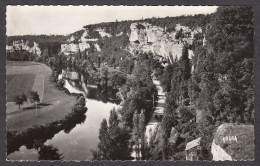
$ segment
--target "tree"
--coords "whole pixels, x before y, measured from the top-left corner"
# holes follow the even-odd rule
[[[175,72],[173,77],[174,79],[174,75],[176,79],[171,82],[176,84],[171,86],[177,90],[177,97],[178,95],[180,99],[179,100],[182,106],[183,104],[184,106],[184,100],[188,98],[189,98],[188,93],[188,81],[190,77],[191,73],[191,69],[190,62],[188,55],[188,48],[185,44],[184,48],[183,46],[182,55],[179,61],[177,62],[176,75],[175,75]]]
[[[48,48],[45,48],[43,51],[42,55],[43,63],[45,63],[49,55],[48,50]]]
[[[146,121],[145,116],[145,111],[146,110],[142,109],[140,114],[139,117],[139,128],[140,132],[141,146],[141,151],[143,155],[144,153],[145,137],[145,133],[146,129],[145,122]]]
[[[168,65],[165,69],[163,73],[160,77],[160,81],[164,90],[164,91],[169,92],[171,89],[171,84],[172,76],[175,66],[173,64],[169,64],[171,65]]]
[[[100,76],[103,81],[104,81],[103,85],[107,86],[108,77],[109,71],[108,73],[108,68],[106,66],[102,66],[100,69]]]
[[[35,104],[37,101],[39,104],[40,100],[38,93],[35,91],[31,91],[29,94],[29,100],[33,103]]]
[[[119,122],[118,116],[115,110],[115,108],[113,108],[110,113],[109,122],[109,126],[107,125],[107,121],[104,119],[101,124],[101,126],[99,132],[99,136],[100,144],[99,142],[97,151],[93,151],[92,154],[93,154],[93,158],[99,160],[125,160],[130,159],[130,151],[128,145],[128,141],[130,137],[128,131],[119,127]]]
[[[145,111],[146,110],[142,109],[140,114],[138,114],[138,110],[137,112],[136,110],[133,116],[133,125],[132,140],[134,144],[134,150],[136,155],[136,159],[141,159],[142,156],[140,155],[144,154],[144,145],[145,139],[144,141],[145,133]]]
[[[98,155],[99,157],[95,159],[102,160],[108,160],[109,158],[109,142],[108,138],[109,140],[108,131],[108,127],[106,119],[103,119],[102,124],[101,122],[101,126],[99,130],[99,137],[100,143],[99,141],[98,147],[100,154]]]
[[[171,129],[173,125],[173,121],[174,119],[171,114],[167,114],[165,112],[161,123],[162,131],[162,156],[164,161],[167,157],[167,151],[168,141],[168,137],[170,133]]]
[[[117,114],[115,108],[114,108],[110,111],[109,124],[109,128],[110,132],[113,131],[115,131],[116,130],[119,123],[118,115]]]
[[[78,98],[77,105],[83,106],[84,107],[86,103],[85,97],[83,96],[81,96]]]
[[[62,160],[63,158],[62,154],[59,154],[58,150],[59,152],[59,150],[51,145],[42,145],[44,146],[40,147],[40,149],[38,153],[39,153],[39,155],[38,159],[41,160]]]
[[[40,101],[40,99],[38,93],[35,91],[31,91],[29,94],[29,99],[31,103],[34,103],[34,106],[36,102],[36,117],[37,115],[37,103],[41,102]]]
[[[120,87],[124,85],[125,84],[127,79],[125,75],[116,73],[117,74],[114,74],[111,78],[111,82],[112,86],[116,87]]]
[[[61,79],[57,81],[57,85],[59,88],[63,88],[65,84],[65,83],[64,79]]]
[[[188,52],[188,47],[186,44],[183,48],[182,53],[182,55],[180,59],[180,66],[179,66],[181,70],[183,80],[188,80],[190,78],[191,70],[190,62]]]
[[[19,110],[20,109],[20,105],[21,105],[28,100],[27,99],[27,98],[25,94],[23,92],[22,94],[18,95],[15,96],[13,102],[14,100],[15,104],[19,106]]]
[[[132,136],[132,140],[134,144],[133,151],[134,151],[136,155],[135,159],[140,159],[140,137],[139,122],[139,115],[137,111],[136,110],[133,116],[133,127]]]

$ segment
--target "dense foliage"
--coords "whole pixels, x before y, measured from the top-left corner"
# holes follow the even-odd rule
[[[195,56],[190,60],[187,58],[186,47],[184,47],[182,56],[180,60],[167,67],[161,77],[161,81],[165,89],[168,93],[165,111],[165,115],[162,122],[165,137],[168,138],[172,127],[178,130],[179,134],[178,141],[172,146],[165,139],[165,144],[173,148],[163,148],[164,154],[163,158],[170,158],[174,160],[184,159],[184,145],[193,139],[201,137],[201,141],[202,151],[199,156],[199,159],[204,160],[211,159],[210,151],[210,147],[216,127],[223,123],[233,123],[254,124],[254,80],[253,33],[253,21],[252,23],[253,13],[252,8],[248,7],[219,7],[216,12],[212,17],[206,29],[206,39],[207,41],[205,46],[200,45],[195,48]],[[187,113],[179,115],[182,111]],[[182,115],[191,115],[186,117]]]
[[[198,15],[190,16],[182,16],[174,17],[158,18],[154,18],[144,19],[144,21],[146,21],[151,24],[157,26],[164,28],[166,28],[167,33],[168,32],[171,32],[175,30],[176,23],[177,24],[181,24],[181,25],[189,27],[191,29],[193,29],[199,26],[200,27],[201,27],[204,29],[207,24],[209,23],[211,15],[207,15],[199,14]]]
[[[122,107],[116,111],[112,110],[109,121],[111,118],[115,119],[119,119],[117,116],[121,117],[117,122],[115,126],[117,127],[118,134],[123,133],[120,137],[117,144],[116,149],[120,148],[121,146],[119,142],[127,144],[128,146],[121,150],[121,155],[125,154],[124,159],[130,158],[130,152],[134,151],[137,155],[137,159],[143,159],[140,154],[144,154],[144,150],[146,145],[144,135],[145,137],[145,125],[150,118],[153,111],[153,94],[156,98],[157,92],[155,85],[153,84],[151,75],[153,70],[156,70],[162,66],[155,63],[159,61],[153,59],[150,55],[144,54],[140,54],[135,61],[136,65],[134,65],[133,74],[134,77],[129,77],[125,80],[124,78],[117,75],[113,75],[112,78],[116,78],[117,82],[126,82],[123,84],[117,84],[120,90],[120,94],[122,99]],[[107,122],[104,120],[101,125],[99,137],[100,143],[98,147],[98,150],[93,152],[94,159],[108,159],[117,160],[122,159],[119,155],[112,157],[115,152],[110,152],[107,150],[116,145],[109,144],[109,135],[115,136],[117,133],[108,134],[104,134],[104,131],[112,132],[109,128],[111,123],[107,127]]]

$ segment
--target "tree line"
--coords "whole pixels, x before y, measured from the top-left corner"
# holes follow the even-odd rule
[[[151,75],[153,71],[158,69],[162,67],[159,62],[151,57],[153,55],[144,54],[140,54],[136,56],[136,58],[133,73],[134,77],[127,77],[125,84],[121,84],[119,87],[120,94],[122,97],[122,107],[117,110],[112,109],[110,115],[108,124],[106,118],[101,122],[99,137],[100,142],[96,151],[93,151],[93,160],[123,160],[132,159],[131,155],[134,151],[137,160],[145,159],[147,155],[146,156],[147,143],[145,137],[145,127],[152,114],[153,110],[153,100],[152,96],[157,94],[157,90],[154,84],[153,84]]]
[[[194,57],[189,60],[186,46],[183,48],[182,57],[177,61],[166,67],[160,79],[165,91],[168,92],[164,117],[162,121],[163,135],[163,148],[162,146],[159,159],[185,160],[185,146],[188,142],[201,136],[201,142],[202,150],[199,156],[199,160],[212,160],[210,149],[213,138],[215,129],[221,124],[225,123],[248,124],[254,124],[254,77],[253,36],[253,11],[251,7],[219,7],[216,13],[211,16],[210,23],[206,27],[206,45],[198,45],[194,50]],[[178,133],[178,137],[175,143],[170,143],[170,133],[174,127]]]

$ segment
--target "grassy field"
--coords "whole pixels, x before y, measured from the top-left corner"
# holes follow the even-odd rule
[[[24,93],[27,95],[28,95],[31,90],[35,79],[35,75],[33,74],[23,74],[17,75],[13,74],[15,75],[7,75],[6,77],[7,83],[8,81],[6,93],[7,98],[7,102],[12,102],[14,97],[17,95]]]
[[[6,69],[7,86],[6,89],[6,98],[7,128],[8,131],[16,131],[20,132],[35,125],[44,125],[53,121],[59,120],[64,118],[66,114],[70,112],[76,101],[75,97],[69,96],[63,92],[57,89],[54,83],[50,81],[50,77],[52,72],[50,68],[46,65],[34,62],[15,62],[7,62]],[[27,93],[31,90],[37,91],[40,97],[40,103],[38,106],[38,115],[36,118],[35,108],[33,104],[29,102],[25,102],[20,108],[12,102],[12,98],[16,95],[22,93],[29,94]]]

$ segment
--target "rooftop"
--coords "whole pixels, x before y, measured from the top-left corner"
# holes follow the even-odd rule
[[[187,143],[185,150],[186,151],[199,145],[200,145],[200,143],[201,137],[198,138],[192,141]]]

